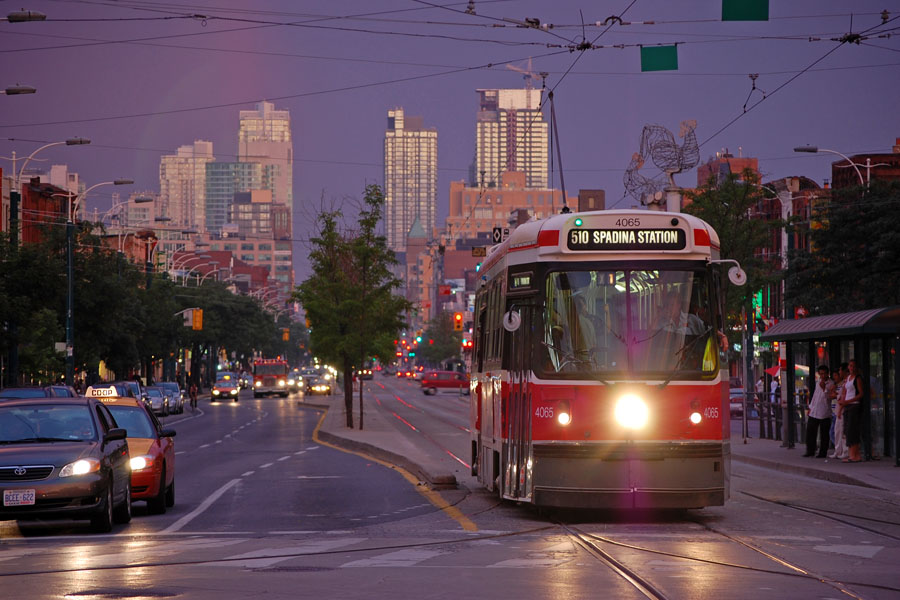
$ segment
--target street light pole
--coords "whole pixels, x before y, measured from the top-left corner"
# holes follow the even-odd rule
[[[133,184],[132,180],[121,179],[112,181],[99,183],[88,188],[80,194],[67,193],[68,200],[66,230],[67,285],[66,324],[65,376],[67,385],[74,386],[74,348],[73,344],[74,328],[74,231],[75,227],[74,216],[80,201],[92,190],[105,185],[126,185]]]
[[[10,192],[10,208],[9,225],[11,252],[14,256],[18,253],[19,227],[19,220],[18,216],[20,200],[21,178],[28,163],[40,152],[50,147],[62,145],[83,145],[90,144],[90,140],[83,138],[70,138],[66,140],[45,144],[34,151],[27,157],[22,165],[21,169],[17,170],[17,159],[15,151],[11,157],[2,157],[12,160],[13,168],[12,186]],[[7,331],[9,336],[10,344],[8,355],[8,373],[7,382],[14,386],[18,379],[18,325],[15,319],[10,319],[7,324]]]
[[[817,153],[822,152],[831,153],[842,157],[856,170],[861,186],[867,186],[862,174],[857,165],[849,157],[842,153],[834,150],[826,149],[813,146],[794,147],[794,152],[803,153]]]

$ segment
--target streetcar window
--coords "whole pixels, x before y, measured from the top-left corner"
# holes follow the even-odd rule
[[[718,367],[718,342],[721,320],[716,300],[712,297],[710,280],[706,270],[623,270],[601,271],[586,270],[554,271],[548,273],[544,287],[543,333],[538,351],[543,358],[538,368],[547,376],[589,377],[593,374],[605,378],[612,374],[654,373],[665,379],[670,373],[712,376]]]

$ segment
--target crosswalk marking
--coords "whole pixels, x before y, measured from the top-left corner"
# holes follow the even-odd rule
[[[364,559],[352,561],[341,565],[341,568],[384,567],[410,567],[422,562],[447,553],[446,551],[430,549],[405,549],[402,550]]]
[[[263,568],[298,557],[292,555],[302,555],[315,554],[355,544],[363,541],[367,538],[341,538],[343,539],[314,540],[295,546],[289,547],[267,548],[228,557],[224,562],[210,562],[211,566],[234,568],[238,567],[249,568]]]
[[[871,559],[884,548],[882,546],[866,545],[819,545],[812,548],[817,551],[841,554]]]

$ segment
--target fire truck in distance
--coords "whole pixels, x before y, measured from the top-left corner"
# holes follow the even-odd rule
[[[269,394],[279,394],[283,397],[287,397],[289,393],[287,382],[289,369],[287,361],[280,358],[274,359],[258,359],[253,362],[253,393],[255,398]]]

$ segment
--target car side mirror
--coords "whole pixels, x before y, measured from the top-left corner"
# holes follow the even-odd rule
[[[176,431],[172,429],[164,429],[160,431],[160,436],[163,437],[175,437],[176,435]]]
[[[104,444],[114,441],[126,439],[127,435],[127,430],[123,428],[112,428],[104,435],[103,440]]]

